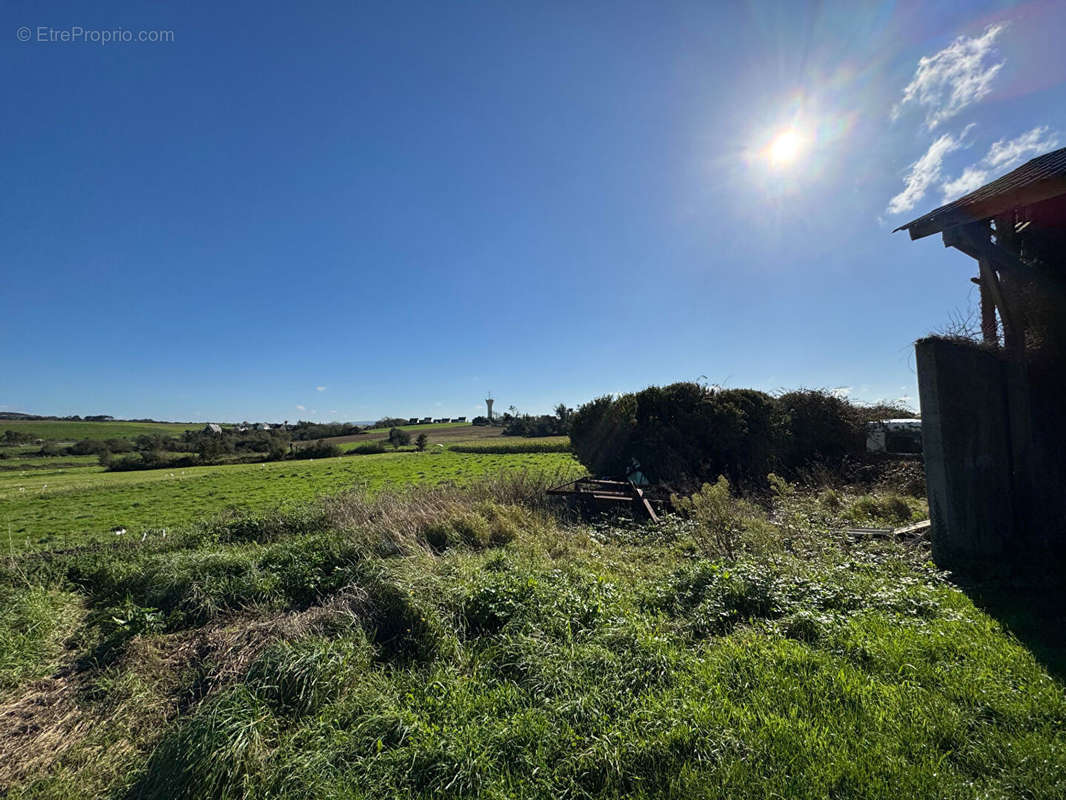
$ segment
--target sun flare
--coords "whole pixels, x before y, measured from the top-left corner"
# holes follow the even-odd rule
[[[806,139],[800,132],[792,127],[781,132],[775,137],[766,150],[766,155],[771,165],[777,167],[784,167],[795,163],[805,150]]]

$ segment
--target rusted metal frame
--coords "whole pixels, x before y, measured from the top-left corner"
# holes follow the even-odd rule
[[[640,488],[631,482],[585,477],[547,489],[546,493],[550,495],[571,497],[588,505],[598,501],[603,502],[624,502],[632,505],[635,511],[645,514],[652,522],[658,522],[659,518]]]

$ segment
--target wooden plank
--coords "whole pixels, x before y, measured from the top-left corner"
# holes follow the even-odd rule
[[[927,519],[920,522],[904,527],[894,529],[893,534],[898,537],[901,536],[909,536],[918,535],[923,533],[931,528],[931,521]]]

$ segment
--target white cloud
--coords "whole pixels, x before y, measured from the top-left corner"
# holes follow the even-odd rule
[[[326,390],[326,386],[316,386],[315,389],[319,392],[323,392]]]
[[[963,140],[972,128],[972,123],[957,138],[948,133],[943,134],[932,143],[924,155],[911,165],[904,179],[905,188],[890,200],[887,211],[893,215],[913,209],[931,186],[940,180],[943,160],[947,155],[963,146]]]
[[[296,409],[300,411],[306,411],[306,410],[305,406],[298,404],[297,406],[296,404]]]
[[[987,173],[975,165],[966,168],[958,178],[945,182],[942,186],[944,204],[973,191],[987,182]]]
[[[913,78],[904,90],[902,100],[892,109],[892,120],[898,119],[906,105],[915,104],[926,108],[926,125],[930,131],[987,95],[991,90],[991,83],[1004,65],[1005,61],[996,61],[995,39],[1007,27],[1002,23],[989,26],[981,36],[972,38],[960,36],[947,47],[933,55],[921,58]]]
[[[949,202],[974,190],[1016,166],[1026,159],[1046,152],[1056,147],[1059,142],[1058,134],[1051,131],[1048,126],[1038,126],[1011,140],[1004,138],[993,143],[985,157],[978,162],[965,168],[962,174],[956,179],[945,182],[942,186],[944,203]]]
[[[1029,157],[1039,155],[1058,146],[1058,133],[1051,132],[1048,126],[1039,126],[1010,141],[1003,139],[993,143],[985,160],[990,169],[996,170],[1001,169],[1005,170],[1013,167]]]
[[[845,398],[849,396],[852,392],[852,387],[848,386],[842,386],[832,389],[832,394],[839,398]]]

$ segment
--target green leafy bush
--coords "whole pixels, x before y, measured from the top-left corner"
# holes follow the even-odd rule
[[[696,492],[687,497],[671,495],[671,504],[678,512],[696,522],[692,533],[703,555],[735,558],[746,534],[756,531],[764,532],[764,514],[751,502],[732,496],[729,482],[724,476],[720,476],[715,484],[705,484]]]
[[[861,458],[865,451],[865,422],[880,413],[906,414],[906,410],[859,407],[829,392],[805,390],[786,393],[776,398],[761,392],[744,389],[723,390],[694,383],[677,383],[663,387],[650,387],[634,394],[600,397],[580,407],[570,420],[572,449],[593,475],[624,476],[635,460],[648,479],[686,489],[724,474],[735,485],[765,488],[765,477],[775,469],[793,477],[816,467],[839,473],[850,459]]]

